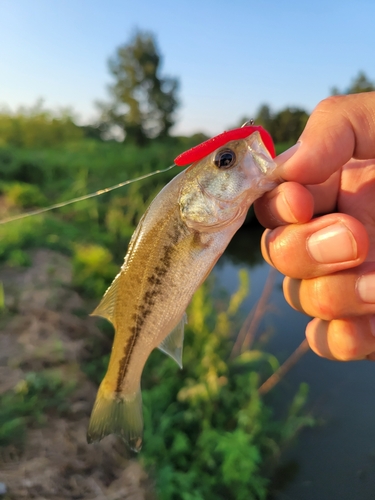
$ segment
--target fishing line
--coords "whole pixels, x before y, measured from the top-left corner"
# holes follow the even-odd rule
[[[158,174],[166,172],[177,166],[174,164],[164,169],[155,171],[136,178],[125,181],[110,187],[105,188],[92,193],[71,199],[67,201],[58,203],[44,208],[38,209],[14,216],[0,220],[0,225],[4,224],[32,216],[37,215],[78,202],[86,200],[109,192],[127,185],[147,178]]]

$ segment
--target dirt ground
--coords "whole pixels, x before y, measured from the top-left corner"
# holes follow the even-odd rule
[[[5,485],[7,492],[3,498],[11,500],[27,499],[142,500],[154,499],[151,483],[140,465],[134,458],[130,458],[125,446],[116,437],[111,436],[93,446],[86,443],[86,433],[89,417],[96,393],[96,387],[80,369],[80,361],[85,358],[88,337],[102,335],[96,325],[96,319],[88,317],[89,307],[71,287],[72,274],[69,260],[63,255],[47,250],[38,250],[31,254],[32,266],[25,268],[14,268],[4,267],[0,269],[0,281],[3,285],[5,297],[5,307],[0,317],[0,394],[15,387],[29,371],[37,372],[47,368],[56,367],[64,372],[64,377],[77,381],[73,395],[69,397],[70,407],[67,417],[50,416],[46,425],[28,429],[26,442],[22,451],[11,445],[0,449],[0,482]]]

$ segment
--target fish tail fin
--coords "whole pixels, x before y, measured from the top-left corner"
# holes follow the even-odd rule
[[[115,434],[120,436],[132,450],[139,452],[142,446],[143,426],[142,399],[140,387],[135,394],[124,394],[106,391],[101,385],[99,389],[90,419],[87,435],[87,439],[88,443],[99,441],[106,436],[110,434]]]

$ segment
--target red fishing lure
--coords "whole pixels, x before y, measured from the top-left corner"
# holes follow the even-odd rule
[[[188,150],[177,156],[174,162],[177,166],[185,166],[203,158],[214,151],[218,148],[233,140],[243,139],[257,131],[260,133],[263,142],[273,159],[276,156],[273,141],[270,135],[262,126],[248,125],[244,125],[243,127],[227,131],[216,136]]]

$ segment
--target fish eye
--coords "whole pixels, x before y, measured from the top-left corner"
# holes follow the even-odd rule
[[[214,159],[214,165],[220,169],[229,169],[235,164],[236,158],[235,152],[228,148],[219,151],[216,155]]]

